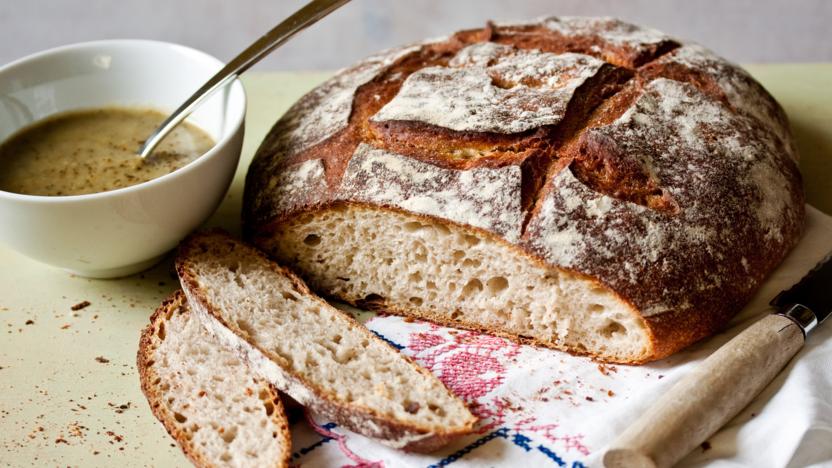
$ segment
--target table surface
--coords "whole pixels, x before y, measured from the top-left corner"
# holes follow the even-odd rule
[[[0,245],[0,429],[0,466],[187,466],[187,462],[152,415],[140,390],[135,360],[139,334],[157,304],[178,286],[169,258],[143,274],[117,280],[89,280],[34,262]],[[779,100],[788,113],[799,145],[808,202],[832,215],[832,103],[832,64],[750,65],[746,67]],[[306,73],[252,73],[244,78],[249,104],[242,159],[230,191],[209,223],[238,233],[243,177],[251,156],[270,126],[300,95],[326,78],[328,73],[314,72]],[[72,305],[89,300],[90,306],[72,312]]]

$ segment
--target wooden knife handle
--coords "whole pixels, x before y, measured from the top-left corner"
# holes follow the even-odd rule
[[[776,376],[804,344],[803,330],[789,318],[779,315],[767,315],[721,347],[661,397],[611,444],[604,457],[604,465],[609,468],[620,467],[669,467],[693,450],[748,405]]]

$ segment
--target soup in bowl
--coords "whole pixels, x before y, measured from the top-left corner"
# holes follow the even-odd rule
[[[135,154],[140,144],[164,118],[224,64],[207,54],[180,45],[144,40],[111,40],[71,45],[39,53],[0,68],[0,223],[0,241],[34,259],[88,277],[122,277],[150,267],[216,210],[231,182],[240,156],[246,107],[243,87],[237,80],[207,100],[144,161]]]

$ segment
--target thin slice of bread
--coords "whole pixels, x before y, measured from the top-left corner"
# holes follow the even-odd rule
[[[236,354],[221,345],[191,314],[185,295],[178,290],[157,309],[141,336],[137,360],[142,389],[154,414],[194,464],[201,467],[288,467],[291,452],[291,439],[284,410],[276,389],[266,381],[256,378]]]
[[[414,363],[353,319],[313,294],[297,276],[266,258],[264,254],[219,231],[194,234],[181,244],[176,263],[177,271],[191,306],[205,326],[216,334],[225,345],[244,354],[252,369],[316,414],[334,421],[354,431],[396,448],[424,452],[434,450],[458,436],[471,432],[476,419],[461,400],[456,397],[434,376]]]

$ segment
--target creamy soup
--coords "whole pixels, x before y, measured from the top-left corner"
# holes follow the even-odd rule
[[[206,132],[189,123],[182,123],[166,137],[147,160],[142,160],[136,153],[140,145],[165,118],[165,114],[152,109],[112,107],[68,112],[49,117],[17,132],[0,145],[0,190],[23,194],[55,196],[88,194],[123,188],[150,180],[172,172],[186,165],[210,149],[215,143]]]

